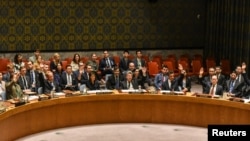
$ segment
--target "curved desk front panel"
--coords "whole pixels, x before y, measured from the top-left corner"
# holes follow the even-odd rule
[[[8,111],[0,115],[0,139],[5,141],[12,140],[35,133],[47,130],[71,126],[94,124],[115,123],[158,123],[175,124],[196,126],[205,127],[209,124],[250,124],[250,104],[246,104],[237,102],[233,102],[224,100],[203,98],[183,96],[149,95],[141,95],[116,94],[112,95],[94,95],[54,99],[50,100],[27,104]]]

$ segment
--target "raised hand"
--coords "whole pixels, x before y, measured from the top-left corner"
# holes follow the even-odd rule
[[[245,70],[246,68],[246,63],[244,61],[242,64],[242,70]]]
[[[178,68],[181,72],[183,70],[183,66],[180,64],[178,64]]]
[[[201,76],[204,72],[204,68],[202,67],[201,67],[199,73]]]

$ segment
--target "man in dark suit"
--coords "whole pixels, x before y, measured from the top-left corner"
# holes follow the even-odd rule
[[[55,81],[53,72],[49,71],[46,73],[46,78],[47,78],[44,83],[44,92],[45,94],[49,94],[52,92],[50,91],[60,92],[61,90],[57,81]]]
[[[211,85],[211,80],[213,75],[215,75],[215,69],[213,67],[209,68],[209,75],[205,76],[203,76],[204,70],[203,66],[202,68],[200,68],[199,76],[198,81],[199,79],[200,84],[202,84],[202,93],[207,94],[205,93],[209,93]]]
[[[178,67],[181,73],[177,78],[176,76],[175,78],[174,73],[175,72],[171,71],[168,73],[168,77],[165,81],[165,82],[162,83],[162,90],[176,91],[180,91],[179,87],[178,86],[178,82],[183,79],[185,71],[184,72],[183,67],[180,63]]]
[[[82,62],[80,62],[79,65],[79,69],[73,72],[77,78],[78,79],[78,83],[82,84],[86,84],[85,81],[89,79],[85,77],[86,72],[85,68],[85,64]]]
[[[28,61],[27,65],[28,63],[27,71],[26,75],[30,77],[31,86],[31,90],[34,92],[37,92],[38,88],[40,87],[39,74],[37,70],[36,71],[32,61]]]
[[[67,65],[65,73],[62,74],[61,82],[60,85],[63,90],[68,90],[77,91],[78,89],[78,81],[76,76],[72,71],[72,67],[69,65]]]
[[[121,85],[121,89],[138,89],[138,83],[137,82],[133,80],[133,73],[130,71],[129,70],[126,74],[126,80],[122,81]]]
[[[242,75],[242,70],[241,66],[237,66],[235,70],[237,77],[236,75],[236,79],[237,79],[239,83],[244,83],[244,77]]]
[[[142,54],[141,50],[137,50],[136,53],[136,57],[133,61],[135,65],[135,67],[138,69],[142,69],[140,68],[145,67],[146,63],[144,59],[142,58]]]
[[[244,79],[245,85],[242,92],[242,97],[245,98],[249,99],[250,97],[250,80],[247,75],[246,70],[246,65],[244,61],[242,64],[242,75]]]
[[[217,75],[212,75],[211,80],[211,85],[208,92],[204,93],[207,94],[209,94],[213,96],[215,95],[219,95],[222,96],[223,94],[223,87],[222,86],[218,84],[218,80]]]
[[[141,70],[137,69],[134,71],[133,79],[136,81],[137,81],[138,85],[140,85],[142,89],[149,89],[149,87],[151,84],[152,83],[149,77],[149,72],[148,72],[146,67],[142,67],[142,68]]]
[[[119,68],[121,72],[121,73],[125,73],[128,69],[129,67],[129,62],[130,64],[131,60],[129,60],[128,56],[129,58],[129,51],[128,50],[124,50],[123,54],[123,58],[121,59],[120,60],[119,64]]]
[[[39,75],[40,87],[43,87],[43,89],[45,84],[44,83],[47,78],[46,79],[46,74],[49,70],[49,65],[48,64],[44,64],[42,69],[39,73]]]
[[[109,76],[107,81],[106,84],[107,89],[113,90],[114,89],[120,89],[121,85],[121,82],[124,81],[124,78],[122,74],[120,74],[120,71],[118,67],[115,67],[114,70],[113,74],[110,76]]]
[[[167,80],[168,76],[168,69],[166,65],[163,65],[160,73],[157,74],[154,79],[154,84],[157,90],[161,90],[162,88],[162,84]]]
[[[168,77],[164,83],[162,85],[162,90],[176,91],[180,91],[178,87],[178,84],[179,78],[175,78],[174,73],[173,71],[169,71],[168,76]]]
[[[237,80],[237,75],[235,71],[233,71],[230,75],[230,79],[226,81],[226,92],[229,92],[229,95],[233,96],[240,97],[242,96],[242,92],[244,84],[243,82],[239,82],[238,78]]]
[[[216,66],[215,68],[215,72],[217,76],[218,80],[218,84],[222,86],[224,91],[225,88],[225,84],[226,80],[225,74],[224,76],[221,72],[222,72],[222,70],[220,66]]]
[[[103,53],[104,55],[103,59],[101,59],[99,66],[99,68],[102,74],[102,76],[105,76],[107,74],[112,74],[113,72],[113,68],[114,70],[115,64],[113,58],[109,57],[108,51],[106,49]]]
[[[92,66],[91,65],[87,65],[86,67],[86,71],[84,71],[81,75],[80,81],[78,77],[78,80],[80,84],[85,84],[89,81],[90,75],[91,72],[95,72],[96,73],[95,71],[92,71]]]
[[[19,84],[22,90],[31,89],[31,86],[30,77],[26,75],[27,71],[25,67],[21,67],[20,70],[20,75],[17,83]]]

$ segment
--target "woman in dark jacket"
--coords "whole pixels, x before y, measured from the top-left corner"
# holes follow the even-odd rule
[[[87,81],[86,85],[89,90],[99,90],[100,88],[100,84],[99,83],[95,72],[91,72],[89,75],[89,81]]]

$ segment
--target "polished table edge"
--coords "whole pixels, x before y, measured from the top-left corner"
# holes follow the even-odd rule
[[[95,94],[74,96],[70,97],[59,97],[42,101],[34,101],[18,107],[15,107],[0,114],[0,120],[25,111],[32,110],[39,108],[61,104],[68,103],[86,102],[97,101],[119,100],[142,100],[167,101],[189,102],[196,103],[206,104],[220,106],[224,106],[241,109],[246,110],[250,110],[250,103],[246,103],[240,102],[231,101],[219,98],[208,98],[191,96],[183,95],[177,95],[151,94],[147,93],[143,94],[136,94],[120,93],[116,93],[114,94],[99,94],[97,95]]]
[[[115,91],[114,94],[98,94],[82,95],[70,97],[60,97],[42,101],[32,102],[26,104],[9,110],[1,114],[0,115],[0,127],[5,129],[3,133],[0,132],[0,139],[11,140],[19,138],[27,135],[36,133],[47,130],[80,125],[98,124],[117,123],[143,123],[170,124],[177,124],[193,126],[205,127],[209,124],[213,123],[222,124],[228,123],[233,124],[250,124],[250,104],[220,99],[209,98],[181,95],[143,94],[126,94]],[[37,117],[30,119],[30,122],[25,123],[19,121],[28,119],[31,117]],[[45,120],[39,119],[41,112],[45,115]],[[87,115],[79,115],[79,113],[84,113]],[[23,130],[21,134],[19,130]],[[25,130],[22,128],[28,128]],[[58,118],[59,117],[65,117],[63,118]]]

